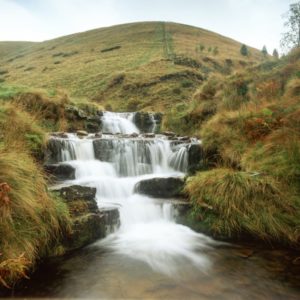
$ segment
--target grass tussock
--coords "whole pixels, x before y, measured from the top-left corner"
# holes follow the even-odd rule
[[[185,189],[194,205],[198,208],[198,214],[202,215],[204,221],[215,234],[224,235],[228,237],[238,237],[247,234],[253,237],[267,241],[280,242],[291,244],[296,244],[298,240],[299,218],[299,204],[291,202],[291,195],[286,194],[280,183],[270,176],[263,176],[246,172],[236,171],[229,169],[220,168],[213,170],[199,173],[195,176],[189,179]]]
[[[0,276],[2,283],[8,286],[19,278],[24,276],[28,268],[32,268],[37,260],[48,252],[55,241],[58,240],[62,231],[67,229],[69,222],[68,211],[65,205],[60,201],[50,196],[47,191],[46,184],[42,171],[28,154],[24,153],[24,149],[13,149],[1,146],[0,151],[0,181],[1,185],[0,202],[0,247],[1,251],[0,264]]]

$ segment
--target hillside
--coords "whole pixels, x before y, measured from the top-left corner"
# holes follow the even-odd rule
[[[241,43],[206,30],[181,24],[160,22],[145,22],[113,26],[75,34],[39,43],[22,43],[10,42],[0,43],[0,81],[5,83],[23,85],[40,88],[55,89],[65,89],[72,97],[92,99],[113,110],[163,110],[177,102],[188,101],[199,85],[206,78],[211,74],[229,74],[235,71],[254,64],[263,59],[261,52],[250,48],[250,57],[245,57],[240,54]]]

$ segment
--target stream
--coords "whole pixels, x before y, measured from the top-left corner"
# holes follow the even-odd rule
[[[217,241],[176,222],[174,208],[171,202],[136,193],[134,188],[139,181],[152,178],[183,178],[188,170],[188,149],[190,145],[200,143],[196,140],[178,143],[161,134],[145,137],[134,124],[132,113],[105,113],[102,117],[103,135],[96,139],[91,135],[79,138],[76,134],[68,134],[67,138],[52,137],[57,148],[55,160],[62,164],[67,163],[75,168],[75,179],[63,182],[64,185],[79,185],[97,188],[96,200],[99,207],[118,207],[120,215],[120,227],[103,239],[97,241],[93,244],[60,258],[51,259],[43,263],[21,290],[16,290],[11,295],[15,297],[90,298],[123,299],[300,299],[300,265],[290,262],[296,254],[283,250],[266,250],[262,247],[247,245],[240,246]],[[154,122],[151,131],[157,130]]]

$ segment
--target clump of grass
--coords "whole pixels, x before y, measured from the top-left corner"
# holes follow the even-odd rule
[[[45,135],[44,131],[40,128],[36,120],[28,113],[22,110],[16,106],[11,104],[7,104],[2,106],[0,112],[0,127],[2,134],[2,138],[3,142],[12,147],[16,147],[18,145],[29,151],[32,155],[38,159],[42,159],[45,142]]]
[[[8,147],[1,146],[0,151],[0,181],[1,185],[0,208],[0,246],[2,254],[0,258],[0,274],[2,284],[9,286],[9,285],[25,275],[28,269],[33,267],[36,261],[48,251],[53,243],[60,238],[61,231],[67,229],[69,222],[67,208],[63,207],[63,203],[54,198],[51,198],[46,189],[46,183],[41,170],[22,147],[12,149]]]
[[[272,133],[263,143],[259,142],[245,152],[242,159],[242,165],[245,170],[258,172],[270,175],[289,185],[297,185],[300,192],[300,135],[297,130],[288,128],[285,127]]]
[[[257,239],[261,239],[266,241],[283,242],[293,244],[297,244],[298,234],[295,230],[299,224],[299,207],[292,199],[291,195],[286,194],[281,185],[270,176],[262,176],[246,172],[236,171],[229,169],[220,168],[214,170],[198,173],[196,176],[189,178],[185,189],[189,196],[194,206],[196,211],[200,212],[210,228],[216,234],[220,234],[229,237],[238,237],[247,234]]]

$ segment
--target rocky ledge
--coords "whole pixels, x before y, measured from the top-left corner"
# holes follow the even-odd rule
[[[135,193],[143,194],[157,198],[174,198],[183,196],[183,192],[182,192],[184,185],[184,180],[181,178],[174,177],[170,177],[168,178],[154,178],[143,180],[139,182],[136,184],[134,189]]]
[[[69,251],[77,249],[96,241],[97,239],[104,238],[107,234],[112,232],[120,226],[119,211],[115,207],[99,209],[95,200],[96,188],[74,185],[72,186],[64,187],[56,191],[67,203],[73,223],[71,233],[63,239],[62,243],[68,252]]]

